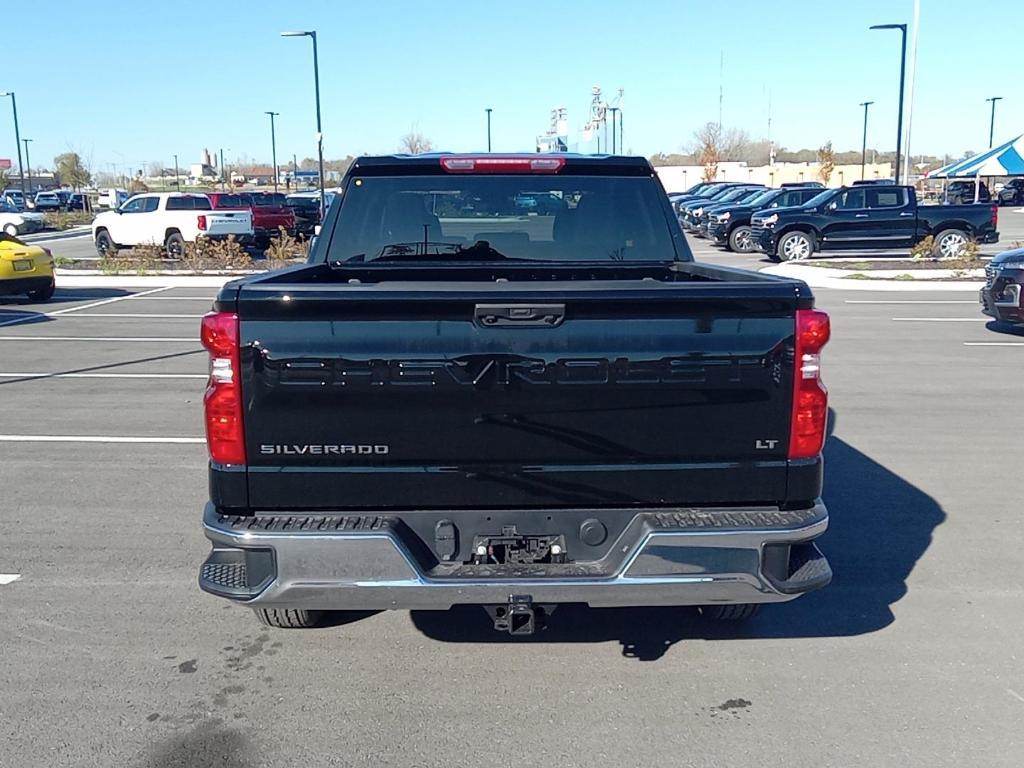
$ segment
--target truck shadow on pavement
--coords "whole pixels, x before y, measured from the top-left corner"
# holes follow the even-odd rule
[[[412,623],[423,633],[434,640],[458,643],[596,643],[619,641],[624,657],[645,661],[659,660],[675,644],[688,640],[769,639],[855,636],[880,630],[895,621],[891,607],[906,595],[906,579],[931,542],[933,530],[945,520],[945,514],[936,500],[836,436],[830,436],[825,451],[825,500],[830,512],[830,529],[818,542],[833,567],[834,579],[829,586],[788,603],[769,605],[755,618],[744,624],[722,624],[705,619],[696,608],[652,608],[592,609],[582,605],[562,605],[552,614],[547,629],[527,638],[514,638],[494,631],[483,609],[463,605],[446,612],[411,612]],[[835,422],[835,412],[830,412],[830,435]]]
[[[1007,335],[1024,337],[1024,326],[993,320],[986,323],[985,328],[992,332]]]

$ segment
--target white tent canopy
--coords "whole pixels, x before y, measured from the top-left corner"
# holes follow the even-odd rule
[[[977,178],[983,176],[1011,176],[1024,175],[1024,134],[1001,145],[969,158],[951,163],[928,173],[927,178]]]

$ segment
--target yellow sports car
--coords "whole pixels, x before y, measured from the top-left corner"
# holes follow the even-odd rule
[[[54,264],[51,252],[46,248],[31,245],[0,231],[0,295],[13,294],[26,294],[31,301],[45,301],[51,298],[55,289]]]

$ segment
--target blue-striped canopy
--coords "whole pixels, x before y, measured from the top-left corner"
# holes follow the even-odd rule
[[[954,162],[927,174],[928,178],[942,178],[992,176],[1013,176],[1024,175],[1024,133],[1008,142],[967,159]]]

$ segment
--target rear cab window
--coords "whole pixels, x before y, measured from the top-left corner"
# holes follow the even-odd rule
[[[465,260],[598,261],[668,261],[692,258],[688,252],[678,254],[663,193],[658,183],[648,176],[443,174],[439,175],[353,177],[348,183],[327,252],[327,261],[420,260],[445,260],[462,253]]]

